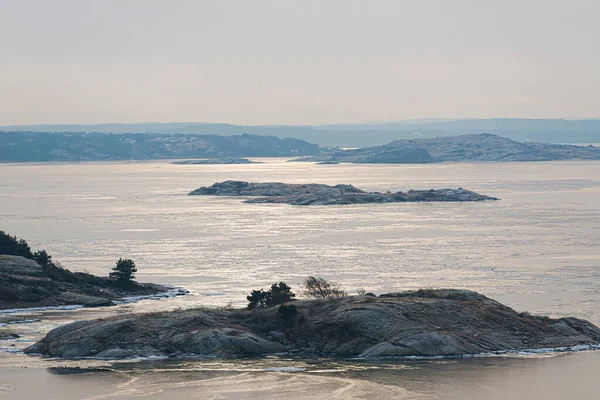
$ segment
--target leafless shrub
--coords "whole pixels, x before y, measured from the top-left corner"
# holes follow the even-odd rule
[[[231,301],[226,304],[227,305],[217,307],[218,310],[225,311],[233,311],[234,309],[233,303]]]
[[[376,301],[376,297],[368,296],[364,296],[364,299],[361,301],[364,303],[372,303]]]
[[[366,294],[366,290],[364,288],[361,288],[357,289],[357,294],[360,296],[364,296]]]
[[[346,296],[346,292],[343,290],[342,286],[335,282],[329,282],[320,277],[308,276],[303,282],[302,287],[304,296],[311,299],[337,298]]]

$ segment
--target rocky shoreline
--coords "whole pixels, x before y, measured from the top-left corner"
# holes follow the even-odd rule
[[[189,195],[252,197],[257,197],[244,202],[249,203],[281,203],[293,205],[337,205],[404,202],[470,202],[500,199],[488,196],[460,188],[456,189],[448,189],[412,190],[405,192],[366,192],[351,185],[340,184],[333,186],[322,184],[289,184],[276,182],[258,183],[239,181],[223,181],[207,187],[202,187],[189,193]]]
[[[529,349],[563,348],[577,346],[597,346],[600,341],[600,329],[587,321],[571,317],[555,319],[518,312],[478,293],[466,290],[434,289],[382,295],[378,297],[358,296],[292,302],[298,312],[290,314],[282,313],[281,308],[235,309],[195,309],[143,314],[123,315],[102,319],[76,322],[53,329],[41,341],[26,349],[25,353],[67,358],[116,358],[162,356],[176,357],[190,355],[215,357],[258,356],[283,353],[304,356],[383,357],[392,356],[452,356]]]
[[[125,301],[132,297],[148,297],[165,295],[174,288],[155,284],[135,283],[127,288],[118,287],[108,278],[82,273],[73,272],[60,268],[45,269],[34,260],[14,255],[0,255],[0,312],[9,310],[71,306],[95,307],[113,305],[120,301]]]

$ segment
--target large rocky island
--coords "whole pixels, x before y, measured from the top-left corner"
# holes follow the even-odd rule
[[[600,340],[600,329],[587,321],[569,317],[556,319],[520,313],[480,294],[465,290],[432,289],[388,294],[379,297],[359,296],[296,301],[280,307],[247,309],[194,309],[145,314],[123,315],[102,319],[75,322],[50,331],[43,340],[28,348],[26,352],[58,357],[100,357],[113,358],[139,356],[178,356],[185,355],[218,356],[259,355],[280,353],[327,356],[451,356],[528,349],[557,348],[585,345],[597,346]],[[292,306],[296,312],[288,312]]]
[[[496,198],[483,195],[464,189],[412,190],[405,192],[366,192],[351,185],[345,185],[341,184],[333,186],[322,184],[289,184],[276,182],[262,183],[253,183],[241,181],[225,181],[206,187],[202,187],[189,193],[189,195],[233,196],[246,197],[257,197],[244,201],[248,203],[282,203],[294,205],[338,205],[380,203],[411,202],[466,202],[492,200],[499,200]]]

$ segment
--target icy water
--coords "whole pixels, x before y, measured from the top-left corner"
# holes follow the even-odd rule
[[[148,360],[140,362],[58,361],[24,356],[17,352],[53,327],[72,320],[129,312],[197,306],[243,306],[248,291],[282,280],[295,287],[306,275],[318,275],[341,283],[350,293],[360,288],[379,293],[424,287],[450,287],[477,290],[518,310],[553,316],[578,316],[600,325],[600,162],[570,162],[409,165],[317,165],[271,160],[255,165],[172,165],[167,162],[0,165],[0,229],[28,239],[33,248],[45,248],[67,268],[105,275],[119,257],[133,258],[139,268],[138,280],[183,286],[192,292],[189,296],[97,309],[39,312],[15,316],[0,315],[0,327],[23,334],[21,340],[0,342],[0,399],[99,399],[120,398],[177,399],[341,398],[484,399],[592,399],[600,397],[600,352],[529,354],[482,358],[434,360],[184,360]],[[460,187],[502,198],[502,202],[430,204],[425,203],[326,207],[244,204],[238,199],[185,196],[192,189],[226,179],[299,183],[348,183],[372,191]],[[69,376],[52,374],[47,367],[57,365],[107,365],[111,371]],[[16,318],[24,321],[1,327]]]

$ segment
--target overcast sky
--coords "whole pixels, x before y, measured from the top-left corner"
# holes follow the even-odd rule
[[[0,0],[0,125],[18,124],[174,121],[225,122],[240,124],[306,124],[387,121],[417,118],[451,118],[470,117],[579,118],[600,117],[600,0],[298,0],[182,1],[171,0]]]

